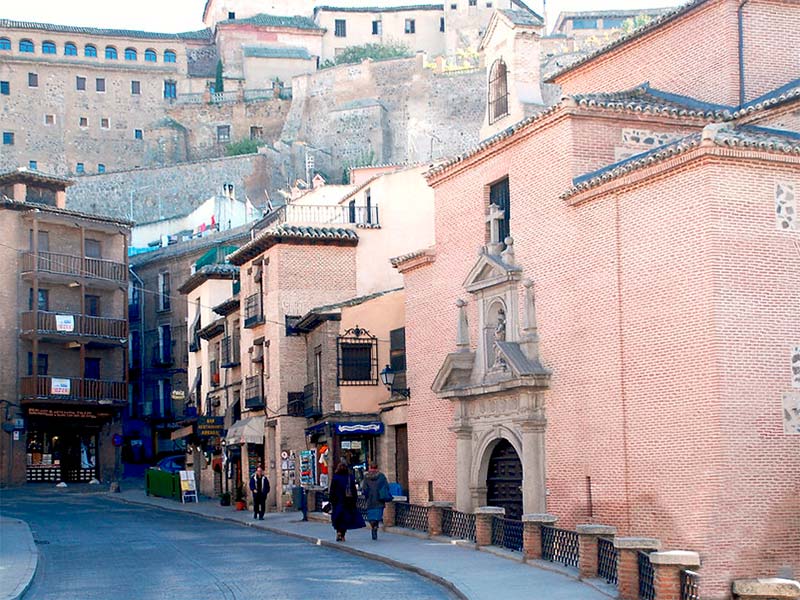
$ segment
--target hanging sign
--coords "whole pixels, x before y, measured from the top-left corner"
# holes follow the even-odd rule
[[[51,378],[51,395],[70,395],[71,389],[71,383],[70,379]]]
[[[60,332],[73,332],[75,328],[74,315],[55,315],[56,323],[56,330]]]
[[[198,437],[205,438],[219,437],[223,436],[224,428],[224,417],[214,417],[203,416],[198,417],[197,426],[197,433]]]
[[[378,435],[383,433],[384,429],[384,425],[381,421],[373,422],[338,423],[334,424],[335,432],[338,434],[373,434]]]

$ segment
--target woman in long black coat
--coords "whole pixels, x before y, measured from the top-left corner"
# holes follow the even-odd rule
[[[357,492],[354,479],[346,464],[342,463],[337,466],[330,485],[329,498],[332,507],[331,516],[332,525],[337,533],[336,541],[344,542],[347,530],[365,527],[365,523],[357,508]]]

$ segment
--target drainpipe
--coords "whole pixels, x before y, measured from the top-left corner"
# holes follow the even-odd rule
[[[745,75],[744,52],[744,35],[743,12],[744,6],[750,0],[740,0],[740,2],[737,10],[738,24],[738,48],[739,70],[739,106],[743,105],[745,102]]]

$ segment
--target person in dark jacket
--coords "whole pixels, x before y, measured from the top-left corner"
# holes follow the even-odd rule
[[[254,519],[264,519],[266,501],[270,488],[268,477],[264,476],[262,468],[259,465],[254,476],[250,479],[249,486],[252,493],[254,506]]]
[[[378,470],[378,466],[375,462],[371,462],[367,473],[362,483],[363,493],[367,501],[367,520],[370,524],[371,528],[372,539],[377,541],[378,528],[379,524],[383,519],[383,515],[385,503],[390,500],[392,496],[389,489],[389,485],[386,476]]]
[[[332,506],[331,515],[331,523],[337,533],[336,540],[344,543],[346,532],[351,529],[357,529],[365,527],[365,523],[357,508],[357,492],[354,478],[344,462],[337,466],[332,479],[329,494],[329,500]]]

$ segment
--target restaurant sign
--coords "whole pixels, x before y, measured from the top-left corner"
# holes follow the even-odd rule
[[[73,315],[62,315],[58,314],[55,316],[56,322],[56,330],[60,332],[73,332],[75,329],[75,321]]]
[[[224,429],[224,417],[212,417],[203,416],[198,417],[197,426],[197,436],[203,438],[223,437]]]
[[[70,395],[71,389],[71,383],[70,379],[58,378],[51,378],[51,395]]]
[[[28,407],[27,411],[28,417],[39,417],[62,418],[93,420],[106,419],[112,416],[110,412],[95,412],[87,410],[75,409],[69,409],[42,407]]]

